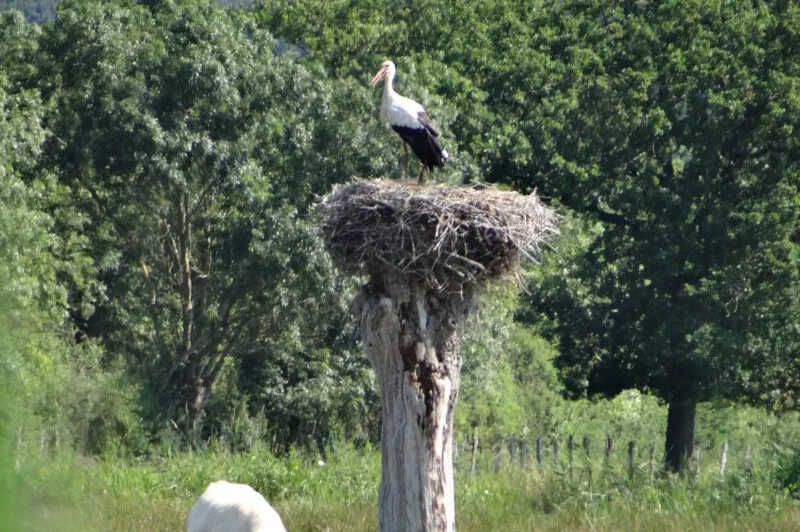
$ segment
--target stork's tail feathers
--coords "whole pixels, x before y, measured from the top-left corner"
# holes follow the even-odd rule
[[[426,161],[428,168],[432,170],[435,167],[443,167],[449,156],[447,152],[442,145],[437,131],[433,127],[426,123],[425,129],[426,133],[428,147],[427,151],[429,156],[420,155],[421,160]]]
[[[439,139],[429,128],[414,128],[398,126],[391,126],[411,148],[417,157],[422,163],[426,167],[431,170],[437,167],[443,167],[445,162],[448,158],[447,151],[443,148]]]

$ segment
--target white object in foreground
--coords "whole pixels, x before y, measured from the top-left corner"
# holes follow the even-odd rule
[[[217,481],[211,483],[192,508],[187,519],[187,532],[287,532],[279,515],[270,505],[263,496],[246,484],[238,484],[225,481]]]

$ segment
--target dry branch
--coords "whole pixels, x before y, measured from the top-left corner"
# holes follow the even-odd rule
[[[517,274],[520,257],[531,257],[539,252],[545,241],[556,232],[556,215],[533,194],[527,195],[490,188],[478,189],[440,185],[420,186],[385,180],[356,180],[337,187],[318,204],[318,210],[323,213],[322,233],[326,247],[337,264],[346,272],[370,274],[398,273],[423,279],[436,290],[449,289]]]

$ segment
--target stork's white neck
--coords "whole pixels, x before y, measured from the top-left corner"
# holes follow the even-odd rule
[[[383,95],[384,100],[394,98],[397,94],[393,88],[393,83],[396,73],[394,70],[390,70],[387,74],[384,84]]]

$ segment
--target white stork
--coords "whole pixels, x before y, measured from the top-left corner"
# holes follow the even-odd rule
[[[375,87],[381,80],[385,79],[380,115],[381,119],[388,122],[394,131],[398,133],[403,140],[404,154],[404,179],[408,180],[408,151],[407,144],[411,145],[412,149],[422,164],[418,180],[419,185],[423,183],[423,174],[426,168],[431,171],[436,167],[443,167],[448,157],[447,151],[443,148],[439,139],[439,133],[432,124],[427,116],[423,107],[415,101],[397,94],[393,88],[393,83],[396,73],[396,67],[392,61],[387,60],[383,62],[380,69],[370,82],[371,87]]]

